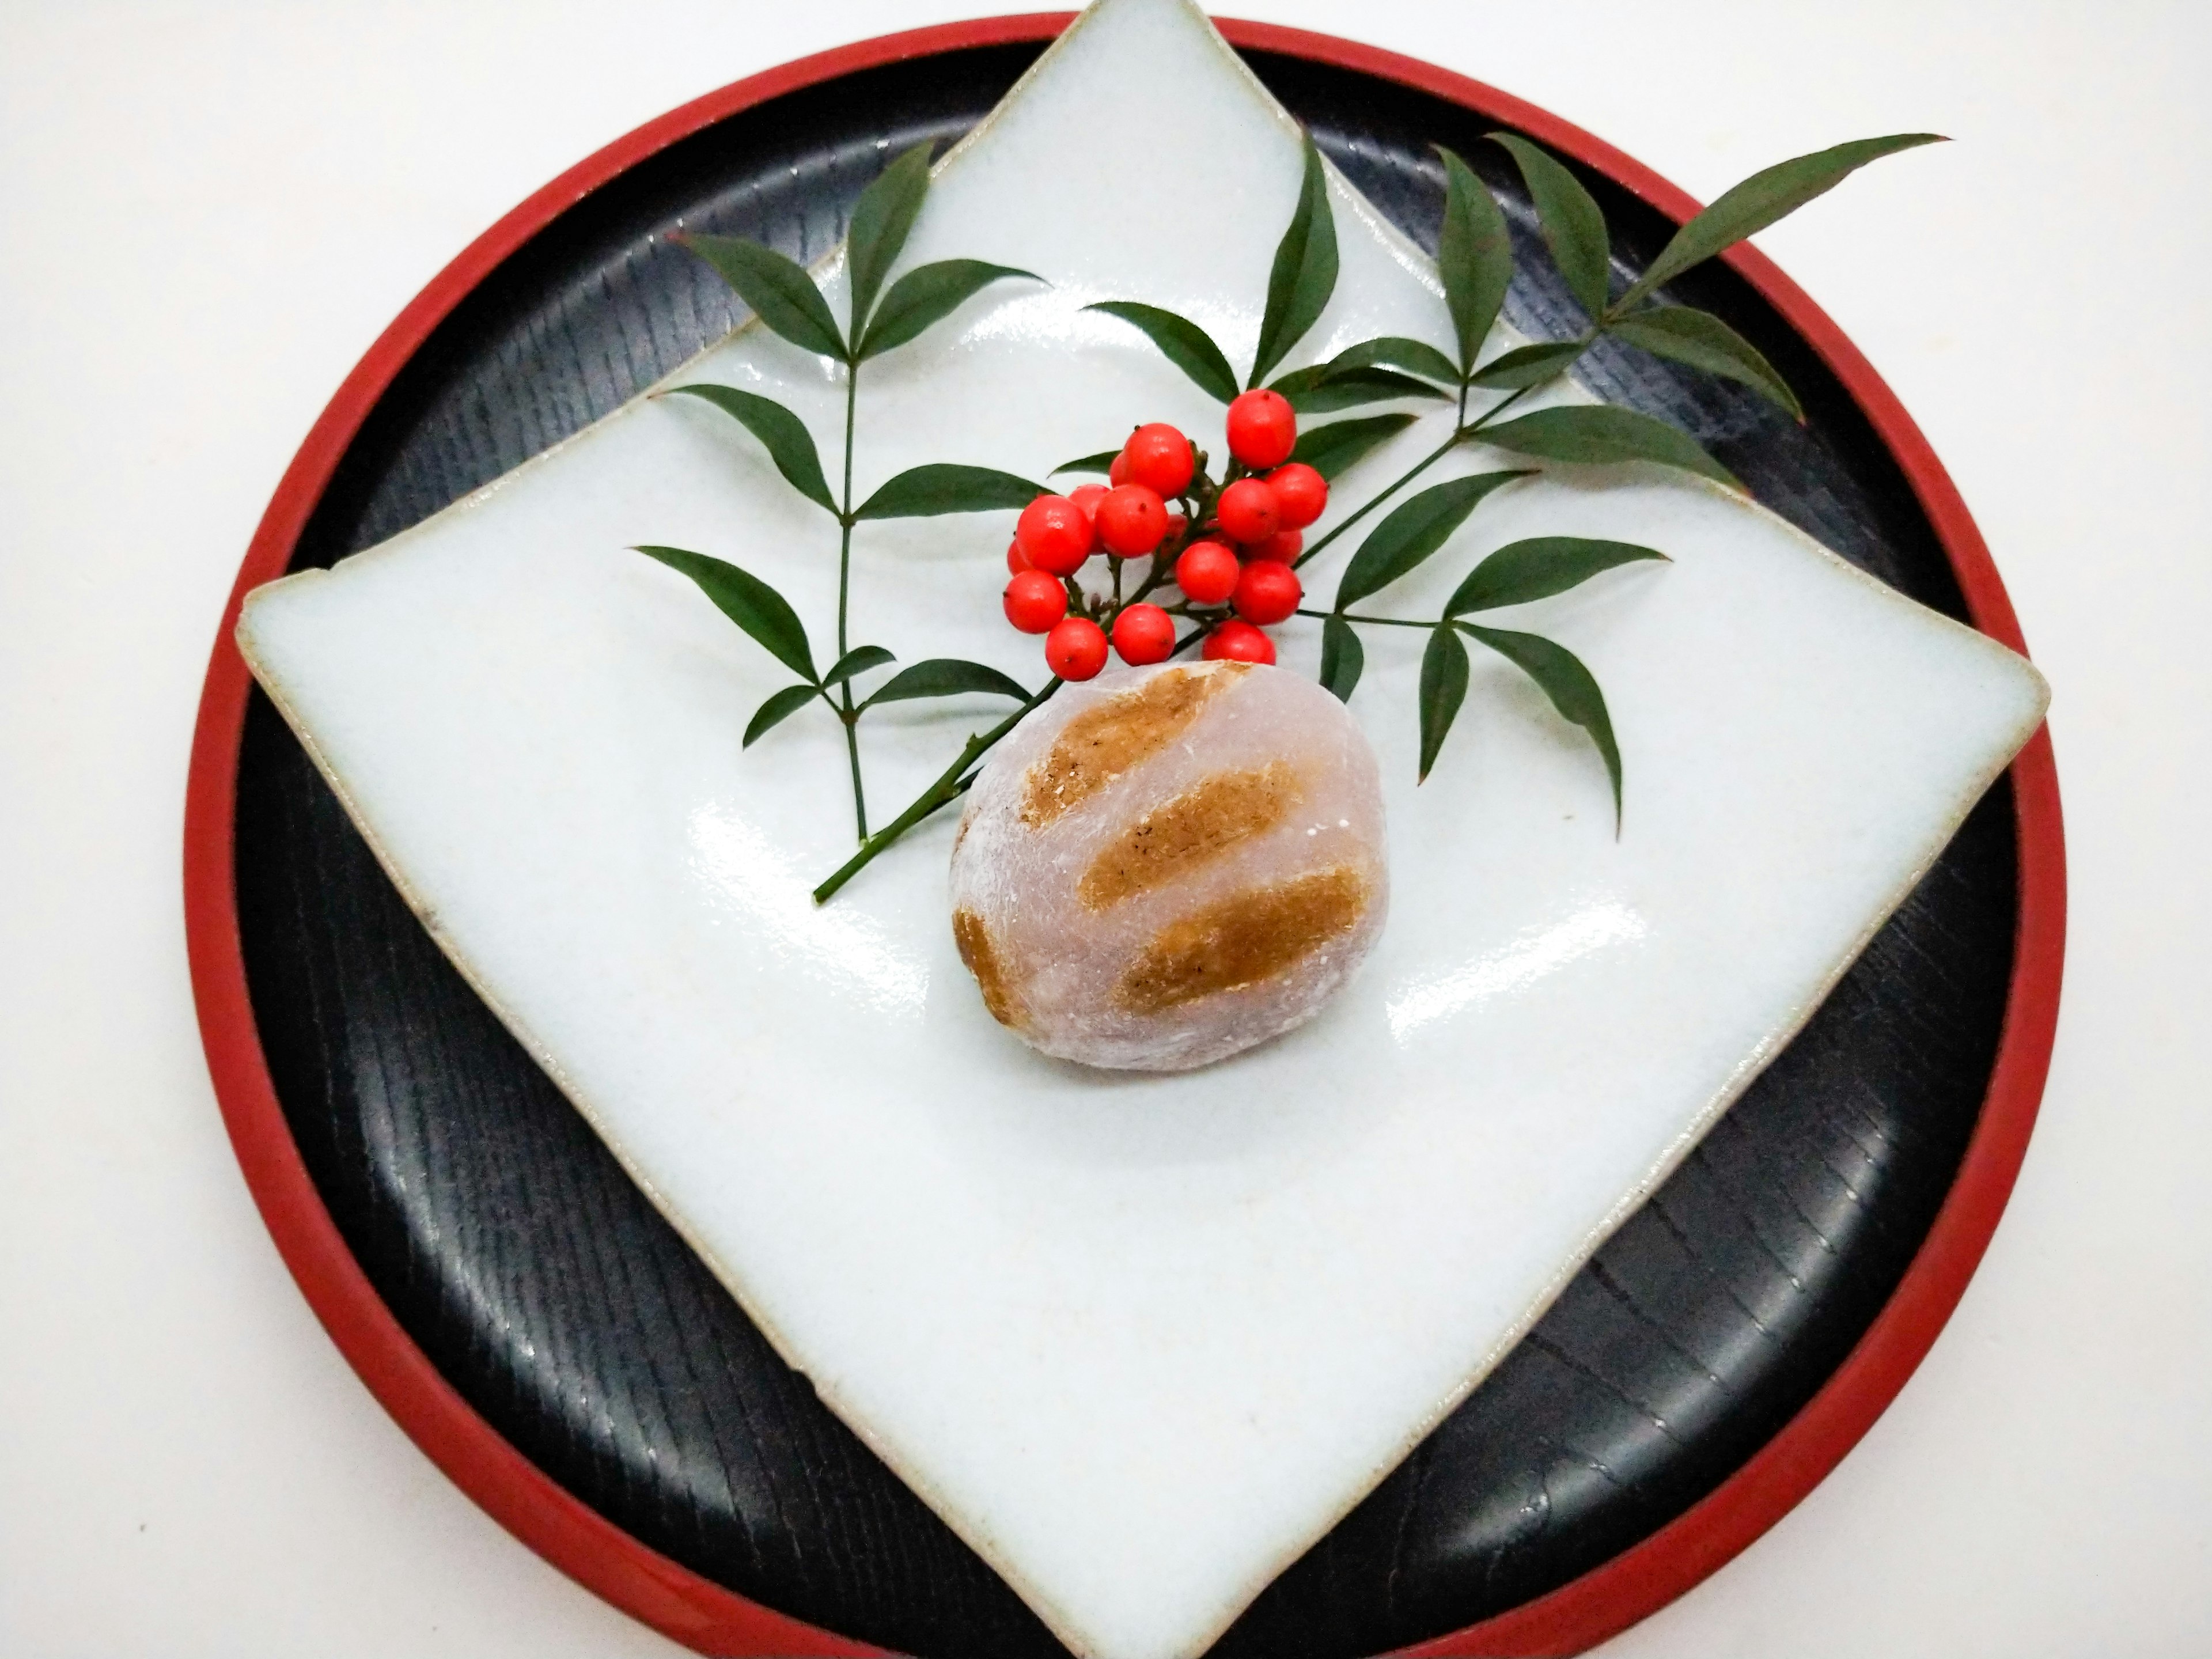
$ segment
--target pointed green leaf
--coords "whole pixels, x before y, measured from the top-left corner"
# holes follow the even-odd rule
[[[1346,348],[1327,365],[1331,371],[1379,365],[1399,368],[1447,386],[1456,386],[1460,378],[1459,370],[1442,351],[1419,340],[1399,337],[1381,337]]]
[[[817,680],[804,627],[793,608],[771,586],[736,566],[705,555],[664,546],[643,545],[634,550],[688,576],[726,616],[778,659],[813,684]]]
[[[1063,473],[1093,473],[1106,476],[1120,453],[1119,450],[1101,452],[1082,457],[1053,469],[1048,477],[1056,477]]]
[[[1480,431],[1472,440],[1533,457],[1559,462],[1597,464],[1643,460],[1693,471],[1741,490],[1741,484],[1686,434],[1664,422],[1627,410],[1605,404],[1546,409]]]
[[[1601,573],[1630,562],[1668,560],[1663,553],[1638,544],[1571,537],[1544,537],[1516,541],[1499,549],[1477,565],[1455,591],[1445,607],[1445,617],[1524,603],[1564,592]]]
[[[1440,625],[1432,630],[1421,662],[1418,696],[1420,754],[1418,781],[1425,781],[1463,702],[1468,686],[1470,666],[1467,649],[1452,628]]]
[[[1167,357],[1207,394],[1225,404],[1237,396],[1238,387],[1234,371],[1218,346],[1197,325],[1172,312],[1133,301],[1104,301],[1085,307],[1086,310],[1103,312],[1140,329]]]
[[[1347,565],[1333,608],[1340,612],[1407,574],[1434,554],[1489,494],[1515,478],[1529,476],[1526,471],[1501,471],[1454,479],[1425,489],[1395,507],[1370,533]]]
[[[1540,385],[1561,374],[1586,351],[1589,343],[1581,339],[1557,342],[1541,342],[1509,350],[1483,367],[1471,379],[1475,386],[1496,389],[1520,389]]]
[[[1802,422],[1804,413],[1791,389],[1756,349],[1718,318],[1689,307],[1660,307],[1635,313],[1608,325],[1608,333],[1648,352],[1748,385]]]
[[[1583,664],[1564,647],[1539,635],[1485,628],[1463,622],[1455,625],[1516,664],[1540,686],[1561,716],[1587,732],[1604,760],[1613,792],[1618,828],[1622,809],[1622,769],[1620,757],[1601,688]]]
[[[769,697],[759,708],[746,727],[742,738],[741,748],[748,748],[762,736],[820,695],[814,686],[802,684],[784,688]]]
[[[788,409],[772,399],[730,386],[701,383],[671,388],[671,392],[702,398],[737,419],[762,442],[780,474],[801,494],[834,514],[838,509],[826,483],[814,441],[800,419]]]
[[[1309,137],[1304,144],[1304,169],[1297,205],[1274,254],[1249,385],[1256,387],[1318,319],[1333,293],[1338,273],[1338,246],[1325,172],[1318,152]]]
[[[744,239],[701,234],[673,238],[711,264],[770,330],[806,350],[844,361],[848,354],[831,312],[806,271],[782,253]]]
[[[975,693],[1006,696],[1018,702],[1026,702],[1030,694],[1017,682],[999,671],[975,662],[952,659],[931,659],[915,664],[894,676],[862,704],[863,708],[884,702]]]
[[[1322,365],[1280,376],[1270,388],[1281,393],[1300,415],[1333,412],[1375,402],[1409,397],[1444,399],[1452,395],[1409,375],[1382,367],[1363,367],[1338,370],[1332,365]]]
[[[896,660],[895,654],[882,647],[863,646],[847,653],[823,676],[822,683],[825,687],[841,684],[862,672]]]
[[[1647,270],[1624,295],[1619,308],[1624,310],[1649,292],[1730,246],[1756,234],[1839,183],[1852,172],[1884,155],[1944,140],[1941,134],[1895,135],[1850,142],[1775,165],[1736,185],[1687,222],[1674,237]]]
[[[1438,245],[1437,262],[1463,368],[1473,366],[1500,312],[1514,270],[1507,221],[1486,186],[1455,153],[1437,146],[1446,174],[1446,203]]]
[[[1411,413],[1393,413],[1335,422],[1307,428],[1299,434],[1291,459],[1311,466],[1331,482],[1382,444],[1414,423],[1417,417]]]
[[[1009,278],[1042,281],[1031,272],[973,259],[951,259],[923,265],[904,274],[892,285],[867,326],[857,355],[862,361],[910,341],[992,283]]]
[[[1332,615],[1324,621],[1322,655],[1319,673],[1319,683],[1341,702],[1348,702],[1364,671],[1364,647],[1353,626],[1340,617]]]
[[[1042,486],[1007,473],[991,469],[953,464],[929,464],[899,473],[885,483],[854,514],[856,520],[912,517],[1021,508],[1036,497],[1050,493]]]
[[[1496,131],[1487,136],[1510,152],[1530,191],[1546,243],[1572,295],[1593,319],[1606,309],[1609,258],[1607,233],[1601,210],[1570,170],[1538,146],[1512,134]]]
[[[851,301],[852,335],[855,341],[863,337],[877,295],[904,245],[925,198],[928,186],[931,143],[926,141],[901,154],[862,193],[854,206],[847,239],[848,273]]]

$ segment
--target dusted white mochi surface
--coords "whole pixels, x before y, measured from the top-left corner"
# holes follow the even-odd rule
[[[1170,1076],[1104,1073],[1049,1060],[1009,1039],[986,1012],[946,927],[947,813],[817,910],[807,890],[850,851],[841,732],[805,713],[741,753],[744,720],[788,677],[674,574],[623,549],[652,540],[728,557],[779,585],[823,642],[836,595],[835,528],[785,488],[747,437],[696,399],[641,402],[379,549],[254,593],[239,629],[246,654],[440,943],[818,1393],[1082,1655],[1124,1659],[1195,1655],[1463,1395],[1796,1029],[2039,720],[2045,691],[2025,662],[1859,574],[1763,510],[1698,482],[1654,474],[1526,481],[1494,495],[1430,567],[1374,602],[1394,615],[1430,614],[1479,553],[1539,532],[1638,540],[1674,555],[1517,613],[1588,660],[1608,692],[1627,769],[1627,821],[1618,840],[1599,763],[1512,668],[1478,653],[1468,704],[1429,783],[1414,789],[1418,634],[1376,629],[1353,710],[1376,748],[1386,793],[1394,915],[1352,986],[1306,1026],[1214,1067]],[[1186,311],[1243,361],[1301,167],[1295,131],[1185,0],[1102,0],[944,169],[903,263],[960,255],[1030,268],[1054,286],[1004,285],[863,375],[858,488],[922,460],[959,459],[1036,475],[1155,417],[1217,434],[1219,412],[1129,330],[1079,307],[1127,296]],[[854,642],[989,661],[1038,684],[1037,647],[1000,620],[1007,515],[860,527]],[[1343,280],[1301,362],[1381,332],[1449,337],[1427,263],[1338,181]],[[886,819],[1004,704],[897,705],[866,726],[871,802]],[[705,355],[686,374],[772,392],[802,412],[834,460],[842,393],[824,364],[754,330]],[[1345,507],[1436,440],[1433,416],[1337,488]],[[1206,235],[1158,180],[1186,169],[1209,191]],[[1318,640],[1283,629],[1285,666],[1310,674]]]
[[[1119,671],[1063,690],[1000,745],[973,788],[953,848],[951,882],[954,939],[994,1016],[1045,1053],[1095,1066],[1156,1071],[1184,1070],[1234,1054],[1306,1022],[1343,988],[1380,933],[1388,908],[1387,854],[1378,772],[1371,747],[1342,703],[1313,680],[1278,668],[1218,662]]]

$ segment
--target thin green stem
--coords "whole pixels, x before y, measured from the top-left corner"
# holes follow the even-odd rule
[[[865,836],[857,854],[812,891],[817,905],[826,902],[871,861],[921,822],[959,796],[974,782],[967,769],[1036,708],[1053,696],[1063,683],[1055,677],[1014,712],[987,732],[970,737],[953,763],[899,815],[872,836]]]
[[[1469,423],[1464,417],[1465,401],[1468,388],[1462,386],[1459,419],[1451,435],[1439,447],[1397,478],[1301,554],[1292,568],[1301,567],[1327,549],[1335,539],[1431,467],[1451,450],[1476,434],[1535,387],[1523,387],[1511,393]]]
[[[1326,620],[1334,617],[1346,622],[1431,629],[1442,625],[1442,622],[1436,622],[1384,617],[1357,613],[1339,613],[1301,608],[1296,615]]]
[[[848,389],[846,403],[841,529],[836,654],[841,661],[848,652],[848,616],[853,525],[853,476],[856,419],[858,362],[849,361],[847,366]],[[850,677],[842,681],[841,717],[844,725],[854,799],[857,839],[865,845],[868,837],[864,786],[858,742],[858,714]]]
[[[1301,567],[1319,555],[1344,533],[1460,444],[1462,434],[1457,428],[1440,446],[1344,520],[1294,560],[1293,568]]]

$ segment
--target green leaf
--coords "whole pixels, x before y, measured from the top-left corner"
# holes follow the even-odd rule
[[[1043,486],[997,470],[953,464],[928,464],[899,473],[885,483],[854,513],[856,520],[912,517],[1021,508],[1036,497],[1050,493]]]
[[[1026,270],[971,259],[951,259],[921,265],[901,276],[890,288],[867,327],[858,350],[858,359],[864,360],[910,341],[992,283],[1010,278],[1042,281]]]
[[[1602,404],[1546,409],[1479,432],[1471,440],[1545,460],[1597,465],[1640,459],[1696,472],[1740,490],[1743,486],[1688,434],[1661,420],[1627,410]]]
[[[701,383],[670,388],[672,393],[699,398],[734,417],[761,441],[781,477],[802,495],[834,514],[839,510],[824,478],[816,444],[805,425],[794,413],[775,400],[730,386]]]
[[[1309,428],[1299,434],[1291,459],[1314,467],[1330,483],[1379,446],[1414,423],[1417,417],[1411,413],[1392,413],[1336,422]]]
[[[1358,367],[1339,370],[1330,364],[1295,371],[1279,378],[1270,388],[1281,393],[1300,415],[1332,412],[1374,402],[1410,397],[1447,399],[1450,394],[1409,375],[1382,367]]]
[[[1802,422],[1805,417],[1796,395],[1759,352],[1722,320],[1705,312],[1686,307],[1661,307],[1638,312],[1608,325],[1608,332],[1643,350],[1748,385]]]
[[[1571,173],[1542,149],[1509,132],[1487,135],[1510,152],[1530,191],[1546,243],[1571,294],[1592,319],[1601,315],[1606,307],[1609,259],[1607,232],[1601,208]]]
[[[1463,702],[1468,686],[1470,666],[1467,648],[1451,627],[1439,626],[1432,630],[1421,662],[1418,695],[1420,757],[1418,781],[1425,781]]]
[[[1322,654],[1319,673],[1320,684],[1342,702],[1348,702],[1364,671],[1364,647],[1353,626],[1340,617],[1332,615],[1324,621]]]
[[[1459,370],[1442,351],[1419,340],[1401,337],[1381,337],[1346,348],[1326,365],[1332,371],[1379,365],[1400,368],[1447,386],[1456,386],[1460,378]]]
[[[1338,275],[1338,246],[1324,169],[1317,149],[1309,137],[1304,143],[1304,168],[1298,203],[1273,258],[1249,386],[1258,386],[1321,316],[1333,292]]]
[[[1462,368],[1472,368],[1498,315],[1514,270],[1507,222],[1487,187],[1455,153],[1437,146],[1446,174],[1446,202],[1437,258],[1458,346]]]
[[[813,684],[818,683],[805,629],[793,609],[771,586],[734,565],[701,554],[664,546],[643,545],[634,550],[688,576],[729,619],[781,661]]]
[[[1612,787],[1618,830],[1622,807],[1622,771],[1620,757],[1601,690],[1584,665],[1566,648],[1540,635],[1483,628],[1471,623],[1455,625],[1513,662],[1535,681],[1563,718],[1586,731],[1604,760]]]
[[[770,330],[806,350],[845,362],[848,353],[831,312],[806,271],[784,255],[762,245],[742,239],[701,234],[673,238],[711,264]]]
[[[1031,694],[1006,674],[981,664],[957,659],[930,659],[908,666],[887,682],[860,706],[865,708],[881,702],[945,696],[969,692],[1005,696],[1025,702]]]
[[[1455,592],[1444,609],[1445,617],[1528,602],[1568,591],[1598,574],[1628,563],[1644,561],[1667,562],[1667,556],[1649,547],[1613,541],[1554,536],[1518,540],[1500,548],[1478,564]]]
[[[1347,565],[1333,608],[1340,612],[1412,571],[1436,552],[1490,493],[1516,478],[1530,475],[1524,471],[1500,471],[1455,479],[1425,489],[1395,507],[1370,533]]]
[[[1940,134],[1897,134],[1851,142],[1776,164],[1735,185],[1685,224],[1620,301],[1622,311],[1652,290],[1729,246],[1754,234],[1832,188],[1859,167],[1889,154],[1944,140]]]
[[[1063,473],[1094,473],[1107,476],[1120,451],[1102,452],[1079,458],[1053,469],[1048,477],[1055,477]]]
[[[1471,377],[1473,386],[1495,389],[1519,389],[1537,386],[1564,373],[1588,349],[1588,341],[1579,339],[1557,342],[1541,342],[1509,350],[1486,365]]]
[[[1207,394],[1225,404],[1238,395],[1236,374],[1223,353],[1199,325],[1172,312],[1133,301],[1107,301],[1091,304],[1084,309],[1103,312],[1140,329],[1167,357]]]
[[[856,341],[863,337],[876,297],[904,245],[925,198],[928,186],[931,143],[927,141],[903,152],[864,191],[854,206],[847,240],[848,272],[851,301],[852,336]]]
[[[770,696],[760,706],[745,729],[741,744],[741,748],[748,748],[762,736],[821,695],[813,685],[802,684],[784,688]]]
[[[895,654],[882,647],[863,646],[847,653],[821,678],[824,687],[843,683],[858,674],[896,660]]]

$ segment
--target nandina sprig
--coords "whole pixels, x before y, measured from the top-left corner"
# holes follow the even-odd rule
[[[1189,319],[1142,301],[1111,301],[1089,307],[1137,327],[1200,388],[1224,404],[1230,459],[1217,482],[1201,451],[1163,423],[1138,428],[1128,442],[1054,470],[1108,473],[1109,482],[1030,503],[1010,551],[1006,615],[1023,631],[1043,634],[1054,680],[995,728],[972,738],[945,775],[815,892],[821,902],[907,831],[966,791],[983,756],[1066,678],[1087,678],[1103,667],[1109,643],[1130,664],[1164,661],[1199,645],[1207,657],[1272,663],[1275,649],[1264,628],[1300,616],[1322,623],[1320,678],[1341,700],[1351,697],[1364,670],[1359,627],[1418,628],[1429,635],[1419,677],[1419,778],[1431,771],[1469,687],[1468,640],[1501,655],[1534,681],[1562,718],[1585,733],[1604,763],[1619,822],[1623,765],[1601,689],[1586,665],[1554,639],[1469,621],[1479,612],[1552,598],[1611,569],[1667,556],[1637,544],[1561,536],[1525,538],[1500,548],[1471,568],[1436,618],[1389,617],[1350,608],[1416,569],[1445,546],[1487,495],[1537,470],[1634,461],[1693,471],[1738,489],[1741,485],[1688,434],[1652,416],[1604,404],[1559,404],[1507,416],[1532,395],[1558,382],[1602,338],[1746,385],[1802,422],[1798,399],[1759,352],[1716,316],[1657,299],[1661,286],[1769,226],[1875,159],[1938,139],[1917,133],[1857,141],[1778,164],[1739,184],[1685,224],[1649,267],[1613,298],[1613,258],[1603,211],[1568,167],[1523,137],[1491,134],[1519,170],[1548,252],[1589,325],[1571,338],[1517,344],[1485,357],[1515,273],[1508,223],[1491,191],[1457,155],[1438,146],[1446,191],[1437,256],[1455,352],[1407,337],[1377,337],[1261,385],[1319,319],[1334,289],[1339,265],[1327,174],[1309,139],[1294,215],[1277,247],[1250,373],[1241,384],[1220,346]],[[1299,535],[1325,508],[1330,483],[1419,419],[1404,408],[1298,428],[1298,416],[1419,399],[1449,404],[1453,421],[1444,439],[1306,548]],[[1305,608],[1299,570],[1457,449],[1479,442],[1540,465],[1449,480],[1404,499],[1371,530],[1345,569],[1329,608]],[[1111,558],[1111,592],[1086,591],[1074,577],[1096,545],[1103,503],[1133,485],[1180,504],[1182,522]],[[1123,558],[1149,555],[1147,573],[1125,598]],[[1139,504],[1129,522],[1154,523],[1152,506]],[[1137,475],[1155,465],[1175,473],[1166,480]]]
[[[684,550],[646,545],[637,550],[688,575],[728,617],[801,678],[763,702],[742,736],[744,747],[813,702],[822,702],[844,726],[857,840],[869,842],[859,725],[870,710],[884,703],[972,692],[1006,696],[1027,706],[1031,693],[1001,672],[963,659],[929,659],[913,664],[861,696],[856,682],[897,659],[885,647],[851,644],[853,538],[856,526],[871,520],[1017,508],[1047,493],[1043,486],[992,468],[934,463],[902,471],[857,504],[853,487],[860,370],[866,362],[916,338],[995,282],[1039,279],[1031,273],[975,259],[949,259],[916,266],[884,286],[921,210],[929,185],[929,144],[905,151],[857,199],[845,245],[848,315],[842,327],[809,272],[775,249],[740,238],[698,234],[674,238],[708,263],[774,333],[840,366],[844,382],[842,485],[832,493],[812,436],[797,414],[775,400],[732,386],[696,383],[671,389],[705,401],[733,418],[761,443],[782,478],[804,498],[832,516],[839,527],[835,661],[818,671],[805,629],[793,607],[769,584],[731,563]]]

